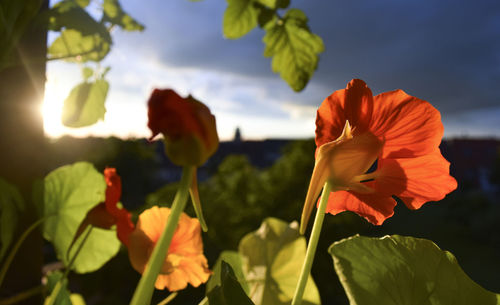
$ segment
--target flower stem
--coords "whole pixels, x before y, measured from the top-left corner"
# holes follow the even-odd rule
[[[190,165],[183,168],[183,172],[179,188],[173,202],[170,214],[167,220],[167,224],[164,229],[154,249],[144,272],[137,286],[131,301],[130,305],[141,305],[150,304],[154,289],[154,285],[166,256],[174,233],[178,223],[180,216],[186,205],[189,193],[189,188],[192,181],[192,177],[194,170]]]
[[[75,253],[66,267],[65,271],[63,275],[56,284],[51,293],[48,299],[49,301],[45,304],[43,305],[51,305],[55,304],[55,302],[63,286],[63,284],[67,279],[67,277],[78,255],[83,247],[83,246],[88,238],[94,226],[90,226],[77,249]]]
[[[324,186],[319,206],[317,210],[313,226],[308,245],[304,262],[302,268],[298,283],[295,292],[291,305],[299,305],[301,304],[307,281],[308,280],[312,265],[317,247],[322,226],[325,214],[327,204],[328,200],[331,190],[331,184],[327,181]]]
[[[9,254],[6,258],[4,263],[0,270],[0,286],[1,286],[9,268],[17,252],[26,238],[28,237],[31,232],[35,230],[38,226],[39,225],[49,217],[45,217],[40,219],[39,219],[29,226],[23,233],[19,238]]]

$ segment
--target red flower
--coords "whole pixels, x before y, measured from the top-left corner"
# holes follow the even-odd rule
[[[152,94],[148,102],[148,126],[152,132],[151,140],[160,133],[164,135],[165,143],[166,153],[173,163],[180,166],[187,166],[191,165],[198,166],[202,165],[216,150],[219,142],[216,127],[215,118],[211,113],[208,107],[190,96],[186,98],[182,98],[174,91],[170,89],[155,89]]]
[[[439,150],[443,129],[439,111],[427,102],[408,95],[401,90],[386,92],[373,97],[372,92],[362,80],[353,79],[344,90],[338,90],[324,100],[317,112],[316,125],[316,163],[306,199],[303,215],[303,230],[312,210],[312,206],[326,180],[330,179],[334,193],[329,197],[327,212],[335,215],[343,211],[352,211],[365,218],[371,223],[379,225],[392,215],[396,202],[391,196],[398,196],[409,209],[419,209],[425,202],[441,200],[457,186],[455,179],[449,175],[449,162],[444,159]],[[376,161],[377,169],[370,173],[366,173]]]

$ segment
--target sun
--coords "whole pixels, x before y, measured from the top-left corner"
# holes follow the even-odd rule
[[[66,88],[53,79],[49,78],[45,85],[45,93],[41,109],[42,114],[43,118],[44,132],[46,136],[51,137],[58,137],[66,133],[66,127],[62,124],[61,120],[63,105],[67,94],[67,88]]]

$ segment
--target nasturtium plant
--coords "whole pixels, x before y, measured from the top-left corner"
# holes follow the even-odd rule
[[[68,253],[68,249],[78,228],[88,211],[105,199],[105,190],[106,186],[103,175],[96,170],[91,163],[84,162],[78,162],[72,165],[68,165],[58,168],[47,175],[44,180],[44,196],[43,217],[47,217],[43,227],[43,236],[53,244],[58,258],[67,266],[84,238],[80,237]],[[116,232],[112,230],[105,230],[97,228],[93,228],[81,249],[71,268],[80,274],[97,270],[106,262],[117,254],[120,244],[116,236]]]
[[[272,71],[279,74],[290,86],[294,91],[301,91],[307,84],[316,69],[319,59],[319,53],[324,52],[324,47],[322,39],[318,35],[311,33],[307,24],[308,20],[305,14],[299,9],[290,9],[281,20],[266,30],[266,34],[263,39],[266,46],[263,56],[272,57]]]
[[[63,108],[62,121],[65,126],[72,127],[82,127],[91,125],[101,120],[103,120],[106,112],[105,102],[109,87],[109,83],[104,79],[98,78],[94,81],[85,81],[72,89],[68,97],[65,99]]]
[[[82,296],[78,294],[71,294],[67,287],[67,279],[64,279],[61,284],[62,286],[53,304],[60,305],[85,305],[85,302]],[[51,297],[50,294],[55,287],[58,282],[62,280],[63,274],[59,271],[55,271],[47,274],[47,291],[49,296],[46,298],[44,304],[49,303]]]
[[[255,305],[249,298],[241,286],[234,272],[229,264],[222,260],[219,264],[219,272],[218,272],[212,276],[217,277],[217,285],[207,292],[207,297],[210,305],[230,305],[234,304],[243,305]]]
[[[305,257],[306,247],[305,238],[299,234],[296,221],[290,224],[275,218],[266,218],[259,229],[244,236],[240,243],[238,252],[230,251],[223,252],[214,266],[214,275],[218,275],[222,261],[230,264],[241,286],[256,305],[271,305],[288,304],[292,299],[300,273],[301,267]],[[302,304],[320,304],[320,299],[318,291],[311,277],[309,276]],[[216,276],[207,283],[207,291],[218,283]]]
[[[227,0],[228,4],[227,8],[224,14],[223,21],[223,32],[224,36],[230,39],[236,39],[241,37],[245,35],[257,26],[257,19],[259,10],[254,4],[254,0]]]
[[[16,232],[19,216],[25,208],[24,200],[16,187],[8,183],[4,179],[0,178],[0,262],[1,262],[9,247],[12,242]]]
[[[144,30],[144,26],[138,22],[125,12],[123,10],[118,0],[104,0],[103,5],[103,14],[102,21],[111,23],[113,25],[117,25],[124,30],[129,31],[140,31]]]
[[[461,268],[453,254],[442,250],[432,241],[418,238],[394,235],[381,238],[355,236],[333,243],[329,249],[334,261],[335,269],[350,301],[350,305],[372,305],[376,304],[393,305],[446,305],[450,304],[459,305],[468,305],[472,304],[493,305],[500,304],[500,295],[486,290],[470,279]]]
[[[206,285],[206,289],[207,293],[216,287],[221,285],[221,277],[222,267],[223,263],[229,264],[233,272],[235,277],[241,286],[244,291],[247,295],[251,292],[248,284],[246,281],[245,276],[243,272],[242,265],[243,264],[241,255],[235,251],[223,251],[217,260],[212,269],[213,274],[210,278]]]
[[[105,32],[108,34],[91,34],[85,35],[80,31],[73,29],[64,29],[61,33],[48,48],[49,59],[59,58],[74,62],[101,61],[109,53],[111,44],[112,42],[108,32]]]

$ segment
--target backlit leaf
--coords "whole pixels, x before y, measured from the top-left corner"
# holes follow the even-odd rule
[[[210,305],[231,305],[235,304],[242,305],[253,305],[254,303],[250,300],[241,286],[238,281],[230,265],[223,261],[221,261],[220,272],[218,281],[220,284],[213,288],[207,295]]]
[[[60,58],[74,62],[100,61],[110,52],[111,39],[109,34],[93,34],[83,35],[80,31],[72,29],[64,29],[59,37],[55,39],[48,49],[49,58]]]
[[[49,10],[48,29],[54,31],[60,31],[63,29],[73,29],[79,32],[84,36],[96,34],[106,37],[109,35],[105,26],[91,17],[84,8],[89,3],[84,1],[64,0],[57,3]]]
[[[380,238],[374,238],[355,236],[335,243],[328,249],[334,260],[335,269],[350,301],[350,305],[374,305],[378,304],[391,305],[468,305],[472,304],[491,305],[500,304],[500,295],[488,291],[471,280],[459,266],[455,257],[450,252],[444,251],[431,241],[417,238],[393,235]]]
[[[125,12],[123,10],[118,0],[104,0],[103,7],[103,22],[109,22],[112,24],[120,26],[123,29],[127,31],[142,31],[144,28],[144,26],[138,22]]]
[[[243,270],[246,280],[249,284],[251,293],[250,297],[256,305],[270,305],[289,304],[294,294],[295,288],[299,278],[302,265],[305,258],[306,246],[305,238],[299,234],[296,221],[290,224],[275,218],[266,218],[258,230],[247,235],[241,240],[239,248],[243,263]],[[320,299],[318,291],[311,277],[309,277],[304,295],[302,304],[320,304]]]
[[[103,79],[99,79],[94,82],[85,82],[78,85],[72,89],[68,97],[65,99],[63,108],[62,121],[65,126],[77,128],[91,125],[103,119],[106,111],[105,102],[109,86],[108,82]]]
[[[228,4],[224,14],[223,21],[223,33],[226,38],[232,39],[236,39],[241,37],[245,35],[257,26],[257,22],[258,14],[259,10],[254,4],[253,0],[227,0]]]
[[[263,56],[272,57],[272,71],[279,74],[290,86],[294,91],[302,91],[312,76],[317,66],[319,59],[319,53],[323,52],[324,48],[322,39],[318,36],[310,32],[307,22],[307,18],[303,12],[297,9],[290,9],[281,21],[274,24],[274,26],[267,29],[263,41],[266,46]]]
[[[19,216],[25,208],[24,201],[21,195],[15,186],[11,185],[1,178],[0,179],[0,262],[1,262],[14,238],[17,227]]]
[[[67,251],[77,229],[89,210],[104,200],[106,186],[103,175],[97,171],[90,163],[79,162],[74,164],[61,167],[48,174],[44,180],[44,199],[43,216],[51,216],[44,222],[43,231],[43,236],[54,245],[58,257],[67,267],[69,258],[73,256],[82,241],[82,236],[78,241],[67,256]],[[72,269],[79,273],[91,272],[98,269],[118,252],[120,244],[115,231],[93,228],[87,240],[75,261]]]
[[[241,256],[238,252],[232,251],[223,251],[220,255],[213,267],[212,270],[213,273],[206,285],[207,294],[213,289],[217,286],[221,285],[222,262],[229,264],[234,272],[236,278],[245,292],[248,294],[250,292],[248,284],[243,273],[242,266],[242,260]]]

